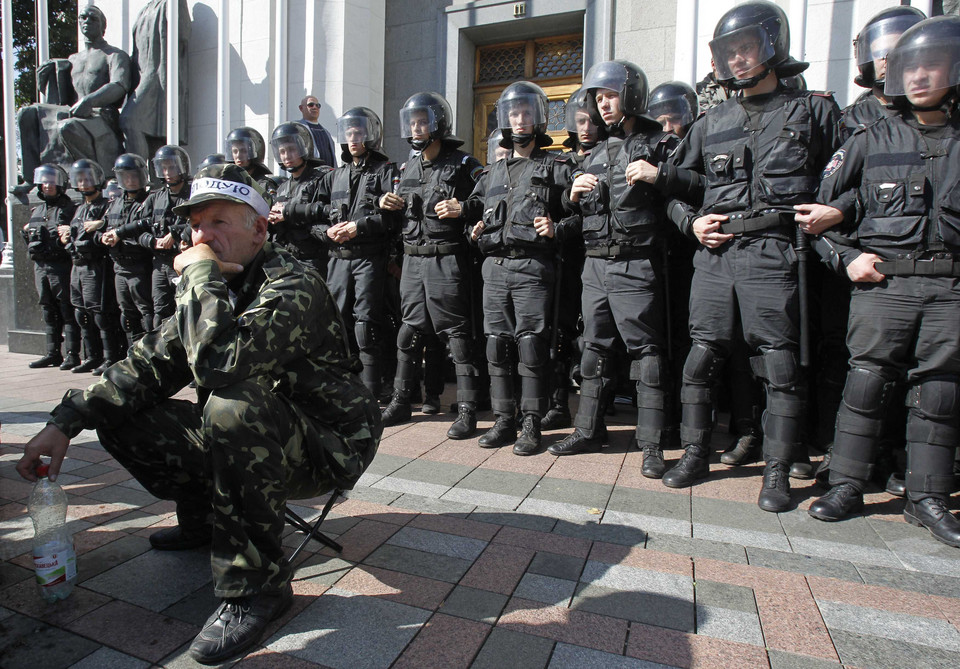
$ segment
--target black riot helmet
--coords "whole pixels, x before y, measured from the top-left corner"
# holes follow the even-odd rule
[[[57,196],[62,195],[66,190],[68,182],[68,177],[66,173],[60,166],[48,163],[44,163],[34,169],[33,182],[38,187],[38,193],[41,198],[45,198],[42,188],[45,185],[51,184],[55,186]]]
[[[506,150],[508,155],[512,152],[510,148],[502,146],[503,135],[500,129],[496,128],[489,134],[487,142],[487,159],[486,164],[490,165],[497,161],[498,159],[496,155],[498,150]]]
[[[665,116],[675,119],[675,123],[686,128],[696,119],[699,111],[699,104],[695,90],[688,84],[678,81],[671,81],[658,85],[651,93],[646,114],[655,120]]]
[[[885,58],[888,52],[907,29],[926,18],[925,14],[919,9],[908,6],[896,6],[884,9],[871,18],[855,38],[854,45],[858,68],[860,73],[855,79],[855,83],[863,87],[884,86],[885,76],[876,77],[874,62]]]
[[[779,79],[782,86],[802,91],[808,91],[807,83],[804,76],[801,74]]]
[[[579,147],[588,150],[593,148],[597,143],[606,136],[604,125],[597,126],[587,101],[587,91],[581,87],[572,93],[568,99],[565,108],[565,129],[569,137],[562,144],[575,152]],[[580,137],[580,130],[592,136],[592,140],[582,141]]]
[[[275,128],[271,136],[270,142],[274,157],[281,169],[291,172],[298,170],[309,160],[313,159],[314,151],[314,146],[312,134],[308,128],[301,123],[293,122],[287,122],[279,125]],[[283,147],[285,156],[281,158],[281,147]]]
[[[783,10],[775,4],[762,0],[737,5],[722,16],[716,27],[713,40],[709,43],[717,73],[718,82],[727,87],[735,89],[753,88],[773,69],[779,79],[789,77],[805,71],[810,64],[793,59],[789,54],[790,41],[788,20]],[[764,71],[752,77],[737,78],[735,71],[736,58],[754,57],[758,61],[750,70],[759,65],[764,65]]]
[[[543,89],[532,82],[520,81],[509,85],[503,90],[496,104],[498,126],[502,133],[501,146],[512,149],[514,144],[523,147],[535,140],[538,147],[549,146],[553,142],[546,132],[549,101]],[[532,132],[518,134],[513,132],[513,122],[520,119],[524,126],[532,126]]]
[[[247,161],[251,164],[263,164],[265,157],[265,143],[261,134],[252,127],[245,126],[232,130],[226,138],[224,152],[229,161],[238,163]]]
[[[352,162],[352,157],[348,149],[349,140],[359,132],[362,137],[362,142],[368,153],[374,154],[384,160],[388,159],[382,150],[382,124],[378,115],[371,109],[364,107],[355,107],[348,110],[337,119],[338,141],[342,150],[341,158],[346,163]]]
[[[106,180],[104,172],[100,165],[94,161],[84,158],[76,161],[72,164],[69,175],[71,187],[86,196],[91,195],[102,189]]]
[[[125,193],[136,192],[146,189],[148,181],[147,166],[145,161],[140,155],[129,153],[119,155],[114,164],[113,169],[120,187]]]
[[[204,168],[210,166],[210,165],[226,163],[230,162],[224,154],[220,153],[212,153],[205,157],[198,166],[198,172]]]
[[[104,186],[103,193],[104,198],[111,202],[122,195],[123,192],[120,187],[116,179],[109,179]]]
[[[190,174],[190,160],[188,155],[184,149],[175,145],[166,145],[158,149],[154,156],[153,161],[154,171],[157,177],[171,186],[175,186],[183,182]],[[176,168],[177,180],[172,182],[168,181],[164,175],[164,168],[170,166]]]
[[[453,118],[450,106],[444,97],[434,92],[419,92],[409,97],[399,111],[401,137],[407,140],[416,151],[423,151],[433,140],[439,140],[456,147],[462,145],[463,141],[453,135]],[[425,140],[418,140],[413,138],[413,128],[415,123],[425,123],[429,138]]]
[[[633,63],[625,60],[613,60],[598,62],[587,71],[582,88],[587,92],[585,101],[598,127],[606,127],[611,134],[616,134],[624,119],[631,117],[639,119],[638,130],[644,126],[650,129],[660,129],[660,124],[649,118],[646,113],[647,109],[649,90],[647,78],[643,70]],[[600,88],[616,92],[620,98],[620,109],[623,114],[623,119],[612,126],[605,123],[597,106],[597,95]]]
[[[946,102],[955,99],[960,89],[960,16],[938,16],[916,24],[905,31],[887,55],[887,73],[884,90],[885,96],[897,98],[903,95],[911,108],[922,111],[941,109]],[[936,100],[931,99],[927,102],[917,101],[918,96],[930,98],[930,94],[946,89],[947,93]]]

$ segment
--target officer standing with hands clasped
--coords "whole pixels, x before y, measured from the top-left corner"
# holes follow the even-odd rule
[[[451,108],[446,100],[435,92],[421,92],[410,97],[400,110],[401,134],[419,154],[407,162],[394,192],[384,194],[379,201],[383,210],[402,211],[404,217],[402,235],[404,255],[400,287],[402,321],[397,338],[397,367],[393,397],[383,412],[384,426],[402,423],[411,417],[410,397],[418,387],[426,337],[438,334],[447,340],[456,369],[458,417],[448,430],[448,438],[467,439],[476,431],[476,404],[480,393],[479,382],[480,374],[473,345],[468,236],[470,227],[459,203],[469,198],[482,168],[478,160],[458,149],[464,142],[453,135]]]
[[[830,470],[830,491],[811,505],[809,515],[825,521],[839,521],[862,509],[864,488],[871,475],[882,425],[897,382],[906,378],[908,390],[906,501],[904,516],[908,522],[926,527],[939,541],[960,548],[960,523],[947,507],[948,496],[955,490],[954,453],[960,438],[960,138],[960,17],[938,17],[920,22],[905,31],[887,57],[885,93],[898,112],[856,132],[833,157],[824,172],[819,199],[856,231],[855,237],[825,234],[815,244],[830,264],[853,280],[848,341],[851,358],[838,417]],[[853,190],[858,195],[853,201],[843,196]]]

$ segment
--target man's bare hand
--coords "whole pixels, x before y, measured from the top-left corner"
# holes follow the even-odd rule
[[[717,248],[733,239],[734,235],[720,232],[721,223],[729,219],[729,216],[718,214],[708,214],[698,218],[693,223],[692,227],[694,234],[701,244],[709,248]]]
[[[64,244],[69,243],[71,236],[71,229],[69,225],[60,225],[57,227],[57,231],[60,241]]]
[[[47,425],[26,444],[23,455],[16,465],[16,471],[25,479],[29,481],[37,481],[36,467],[41,464],[41,455],[50,457],[50,467],[48,475],[49,480],[55,481],[58,475],[70,441],[66,435],[58,428],[52,425]]]
[[[87,221],[83,223],[84,231],[89,234],[97,230],[104,224],[104,220],[100,219],[96,220]]]
[[[161,238],[155,240],[155,248],[159,250],[168,250],[173,248],[174,241],[172,233],[168,233]]]
[[[459,218],[462,213],[462,206],[456,198],[452,198],[437,203],[435,207],[435,212],[440,219],[455,218]]]
[[[875,283],[883,281],[886,277],[875,269],[874,264],[883,260],[875,254],[869,253],[862,253],[858,257],[847,265],[846,270],[847,274],[851,281],[856,282]]]
[[[216,254],[209,245],[201,243],[193,246],[185,250],[174,258],[174,269],[180,275],[186,267],[197,262],[205,260],[212,260],[216,262],[220,269],[221,273],[225,278],[239,273],[243,271],[243,266],[239,264],[223,262]]]
[[[107,230],[101,237],[101,242],[105,245],[112,247],[118,244],[119,238],[115,230]]]
[[[534,227],[538,235],[549,238],[553,238],[555,233],[553,222],[548,215],[534,218]]]
[[[594,190],[599,183],[599,179],[596,175],[585,173],[576,178],[572,184],[570,200],[575,203],[579,202],[581,196]]]
[[[378,205],[380,209],[391,211],[399,210],[404,206],[405,202],[400,196],[391,192],[389,193],[385,193],[380,199]]]
[[[795,219],[802,231],[808,234],[817,235],[843,221],[843,214],[836,208],[816,203],[793,205],[796,212]]]
[[[268,223],[272,224],[284,221],[285,219],[283,211],[284,209],[284,203],[275,203],[271,209],[268,216]]]
[[[471,231],[471,238],[474,242],[479,238],[482,232],[485,228],[483,221],[479,221],[474,226]]]
[[[658,168],[644,160],[641,159],[628,164],[625,173],[627,183],[632,186],[638,182],[654,183],[658,173]]]

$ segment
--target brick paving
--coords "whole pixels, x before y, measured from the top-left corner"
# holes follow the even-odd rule
[[[675,491],[640,476],[640,453],[628,450],[630,409],[621,406],[611,422],[612,444],[601,453],[560,459],[544,453],[526,458],[444,438],[451,415],[415,416],[415,422],[387,429],[376,459],[355,490],[335,507],[325,528],[345,546],[340,556],[313,543],[298,557],[294,607],[270,627],[262,645],[228,666],[255,668],[560,667],[634,669],[657,667],[768,667],[775,669],[960,666],[960,551],[935,542],[926,531],[901,521],[902,501],[881,492],[869,494],[864,515],[836,525],[814,521],[805,511],[819,491],[811,482],[794,482],[794,511],[771,515],[756,508],[761,465],[731,469],[715,462],[710,479],[690,490]],[[88,379],[55,370],[28,370],[29,357],[2,349],[0,359],[0,668],[193,667],[185,650],[215,605],[205,551],[160,552],[150,549],[148,534],[175,521],[173,504],[149,496],[100,446],[95,433],[84,432],[74,441],[60,477],[70,496],[69,518],[79,556],[80,582],[68,600],[47,606],[36,593],[31,570],[31,526],[24,507],[31,487],[13,471],[25,441],[45,424],[47,414],[66,390]],[[303,515],[317,514],[325,499],[295,501]],[[298,538],[293,533],[284,540],[292,552]],[[564,435],[556,431],[545,436],[547,445]],[[482,415],[481,429],[493,423],[491,415]],[[729,438],[718,432],[718,447]]]

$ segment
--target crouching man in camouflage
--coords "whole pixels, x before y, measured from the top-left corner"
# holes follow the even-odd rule
[[[314,497],[336,487],[352,487],[374,456],[382,429],[378,404],[359,379],[360,363],[349,349],[344,325],[328,290],[316,272],[266,241],[268,206],[258,185],[239,167],[221,164],[202,169],[195,177],[189,201],[174,208],[177,214],[189,217],[193,246],[177,257],[176,315],[134,345],[128,358],[110,367],[99,381],[85,391],[69,390],[46,427],[27,444],[16,469],[26,480],[34,480],[41,455],[50,455],[50,479],[58,474],[70,440],[83,429],[97,429],[102,445],[155,496],[176,501],[179,525],[150,536],[154,548],[172,550],[210,544],[215,595],[224,599],[191,645],[192,657],[205,664],[219,663],[255,645],[271,620],[282,614],[292,601],[290,567],[284,563],[281,543],[286,499]],[[169,399],[195,378],[200,402]]]

